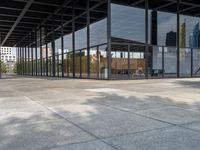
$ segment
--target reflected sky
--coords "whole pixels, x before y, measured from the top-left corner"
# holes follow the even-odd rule
[[[131,40],[136,42],[145,43],[145,10],[140,8],[125,6],[115,4],[111,4],[111,25],[112,37],[114,37]],[[176,14],[158,11],[157,37],[158,45],[166,45],[166,36],[170,31],[177,32],[177,18]],[[101,44],[107,42],[107,18],[104,19],[90,25],[90,42],[91,46]],[[180,26],[184,22],[186,22],[186,46],[189,46],[189,38],[196,23],[200,22],[200,19],[196,17],[186,16],[180,15]],[[75,33],[75,49],[81,49],[87,47],[87,32],[86,28],[80,30]],[[72,34],[64,35],[64,49],[72,50]],[[152,10],[148,10],[149,16],[149,39],[150,41],[151,14]],[[61,48],[61,43],[60,39],[55,41],[56,50]]]

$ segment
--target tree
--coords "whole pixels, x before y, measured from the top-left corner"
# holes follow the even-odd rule
[[[2,61],[0,59],[1,69],[1,73],[7,73],[8,69],[7,70],[7,65]]]
[[[18,64],[19,66],[18,62],[16,62],[13,68],[13,73],[19,73],[17,72],[18,70]]]

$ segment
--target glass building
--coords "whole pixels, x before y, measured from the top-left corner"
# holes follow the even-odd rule
[[[12,34],[3,44],[17,46],[18,62],[18,74],[22,75],[45,76],[57,77],[76,78],[103,79],[134,79],[190,77],[200,77],[200,2],[192,0],[74,0],[59,0],[58,4],[63,4],[59,9],[39,23],[28,32],[19,38],[12,39]],[[31,16],[31,9],[33,15],[36,8],[31,6],[24,16],[27,18]],[[40,6],[48,0],[36,0]],[[46,12],[48,5],[42,7]],[[38,18],[43,13],[38,11]],[[49,4],[55,5],[51,0]],[[31,19],[26,21],[31,23]],[[22,19],[25,23],[25,18]]]

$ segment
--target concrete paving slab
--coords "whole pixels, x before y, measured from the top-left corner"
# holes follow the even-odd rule
[[[84,143],[73,144],[60,147],[49,149],[52,150],[117,150],[108,145],[98,140],[97,141],[93,141]]]
[[[183,124],[195,121],[200,121],[200,112],[192,110],[180,108],[178,107],[166,107],[166,108],[150,109],[152,110],[139,111],[136,113],[146,116],[163,121],[165,121],[174,124]]]
[[[119,150],[133,149],[142,150],[171,150],[176,149],[191,150],[195,150],[199,148],[199,137],[200,133],[199,128],[200,117],[198,108],[200,107],[199,92],[200,79],[178,79],[156,80],[125,80],[117,81],[85,80],[53,78],[45,78],[41,79],[24,77],[0,80],[0,149],[7,150],[49,150],[50,148],[63,149],[86,149],[97,150],[101,149],[110,150],[113,146]],[[109,143],[100,142],[106,138]]]
[[[130,134],[111,138],[104,140],[110,144],[114,145],[116,147],[120,150],[199,150],[200,144],[200,134],[197,133],[190,130],[186,130],[182,128],[176,127],[170,127],[172,128],[167,128],[156,130],[140,133],[134,134]]]
[[[97,136],[102,138],[112,136],[128,133],[139,132],[147,130],[169,126],[169,124],[167,124],[157,121],[143,117],[138,116],[133,114],[121,112],[121,113],[110,114],[106,115],[95,116],[85,117],[69,118],[73,123],[77,124],[81,127]]]
[[[83,117],[83,118],[86,117],[98,116],[111,114],[115,114],[120,113],[120,111],[109,107],[97,104],[80,104],[76,103],[78,104],[58,105],[57,107],[57,105],[49,107],[47,108],[49,109],[63,117],[66,118]]]
[[[47,149],[58,146],[80,142],[88,141],[90,140],[94,140],[94,138],[88,134],[76,127],[65,121],[63,122],[57,121],[53,121],[55,122],[46,122],[34,124],[25,125],[11,126],[5,126],[4,128],[0,128],[0,149],[5,150],[30,150]]]
[[[5,98],[0,100],[0,115],[3,112],[9,112],[7,113],[12,112],[44,112],[46,109],[44,107],[33,101],[29,100],[25,97],[17,97],[13,98]]]
[[[39,112],[35,113],[31,112],[32,113],[28,112],[22,112],[14,111],[16,112],[11,112],[1,113],[0,118],[0,128],[4,127],[8,125],[24,124],[28,124],[40,122],[51,121],[55,121],[55,122],[60,120],[60,117],[58,116],[54,113],[46,111],[47,112]]]
[[[194,122],[182,125],[182,126],[190,129],[195,130],[200,133],[200,121],[198,122]]]

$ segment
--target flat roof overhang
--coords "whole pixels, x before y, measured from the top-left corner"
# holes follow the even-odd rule
[[[34,43],[31,41],[36,41],[36,37],[40,34],[36,32],[41,28],[44,30],[46,35],[44,40],[47,42],[53,41],[52,40],[53,35],[56,39],[61,37],[61,30],[62,24],[64,25],[63,32],[64,35],[71,33],[73,28],[72,26],[73,6],[75,11],[75,17],[74,17],[76,24],[75,31],[87,26],[86,15],[87,5],[87,0],[55,0],[57,1],[49,0],[1,0],[0,7],[0,26],[1,42],[2,46],[15,46],[23,42],[24,45],[29,45]],[[92,14],[91,19],[91,23],[102,19],[107,16],[107,8],[106,4],[107,0],[90,0],[90,10]],[[175,13],[177,12],[177,0],[149,0],[149,9]],[[199,8],[200,10],[200,2],[195,0],[180,0],[180,14],[199,17],[200,15]],[[113,0],[114,3],[137,7],[144,8],[145,4],[145,0]]]
[[[39,40],[40,32],[39,34],[40,27],[45,35],[43,39],[47,42],[53,41],[52,40],[53,35],[56,40],[61,36],[61,28],[63,24],[63,33],[64,35],[72,33],[72,19],[73,13],[72,9],[74,6],[75,20],[76,24],[75,25],[75,31],[87,26],[87,0],[55,0],[57,1],[51,0],[1,0],[0,7],[0,36],[1,36],[0,40],[2,46],[17,46],[20,42],[27,46],[34,43],[31,41],[36,41],[36,36]],[[90,21],[95,22],[107,16],[106,0],[90,0],[90,10],[92,14]]]

